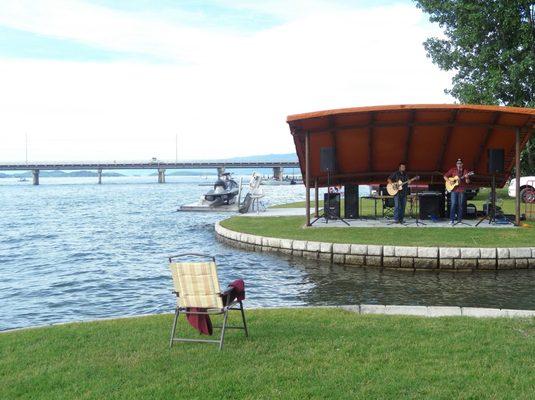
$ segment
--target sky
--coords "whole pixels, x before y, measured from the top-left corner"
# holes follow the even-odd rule
[[[153,157],[163,160],[211,159],[260,154],[287,153],[296,151],[286,121],[286,115],[329,109],[387,104],[450,103],[454,100],[443,92],[451,84],[451,74],[440,70],[426,56],[422,43],[429,36],[440,36],[440,28],[429,23],[427,16],[417,9],[412,1],[280,0],[249,1],[245,0],[0,0],[0,162],[149,160]]]

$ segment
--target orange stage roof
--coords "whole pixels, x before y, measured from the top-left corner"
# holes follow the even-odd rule
[[[359,183],[363,184],[384,183],[388,175],[397,169],[400,161],[406,162],[409,176],[420,175],[420,183],[443,182],[442,174],[454,165],[457,158],[462,158],[467,169],[476,173],[472,180],[476,186],[489,185],[490,176],[487,172],[487,148],[505,149],[505,174],[496,176],[498,186],[503,186],[508,178],[515,162],[515,131],[520,128],[520,146],[524,147],[529,137],[535,130],[535,109],[493,106],[463,105],[426,105],[398,105],[350,108],[315,112],[288,116],[287,121],[294,139],[302,173],[305,177],[305,150],[306,134],[310,133],[310,183],[313,187],[316,178],[320,187],[327,185],[327,173],[320,170],[320,148],[334,147],[336,166],[331,175],[331,184]]]

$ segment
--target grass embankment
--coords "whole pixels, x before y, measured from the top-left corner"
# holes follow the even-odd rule
[[[255,310],[247,313],[251,334],[247,340],[240,331],[229,331],[224,351],[219,352],[214,344],[178,344],[169,350],[167,341],[172,319],[170,315],[67,325],[0,334],[0,383],[2,398],[63,399],[219,399],[228,398],[251,399],[325,399],[420,398],[424,399],[479,398],[533,399],[535,356],[535,320],[450,318],[430,319],[424,318],[370,315],[360,315],[333,309]],[[178,328],[191,331],[183,321]]]
[[[453,228],[449,227],[437,228],[391,227],[379,228],[359,228],[355,227],[347,228],[330,228],[326,227],[303,229],[305,217],[233,217],[220,222],[222,226],[231,230],[262,236],[292,239],[338,243],[372,244],[391,245],[424,246],[492,247],[529,247],[535,245],[535,227],[532,222],[521,228],[503,228],[497,229],[475,228]]]

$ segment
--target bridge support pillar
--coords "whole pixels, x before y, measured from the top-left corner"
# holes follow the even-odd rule
[[[41,172],[37,169],[33,169],[35,170],[32,170],[33,178],[33,185],[39,185],[39,172]]]
[[[217,170],[218,177],[220,177],[224,172],[225,174],[225,167],[218,167]]]
[[[283,179],[283,171],[284,171],[282,167],[273,167],[273,176],[275,180],[282,181]]]
[[[102,169],[98,169],[97,171],[98,177],[98,184],[102,184]]]
[[[158,183],[165,183],[165,169],[158,169]]]

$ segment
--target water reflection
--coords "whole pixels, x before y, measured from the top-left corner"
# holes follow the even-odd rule
[[[535,309],[535,297],[534,292],[535,270],[478,271],[468,272],[434,271],[409,271],[333,265],[320,261],[298,259],[294,257],[284,258],[291,266],[304,272],[313,286],[301,298],[303,303],[328,305],[347,304],[395,304],[418,305],[449,305],[483,307]]]
[[[176,213],[177,204],[196,201],[206,188],[197,186],[196,182],[174,177],[165,186],[152,182],[155,177],[108,179],[100,186],[90,179],[43,180],[40,187],[13,184],[0,186],[0,323],[0,329],[68,321],[171,311],[174,303],[166,257],[179,252],[206,252],[217,256],[221,284],[239,277],[245,278],[248,306],[328,305],[365,303],[451,305],[535,309],[535,270],[505,271],[494,273],[409,272],[337,266],[327,263],[267,253],[247,252],[223,245],[215,240],[213,224],[228,215],[220,214]],[[275,204],[305,197],[301,186],[265,187],[268,199]]]

